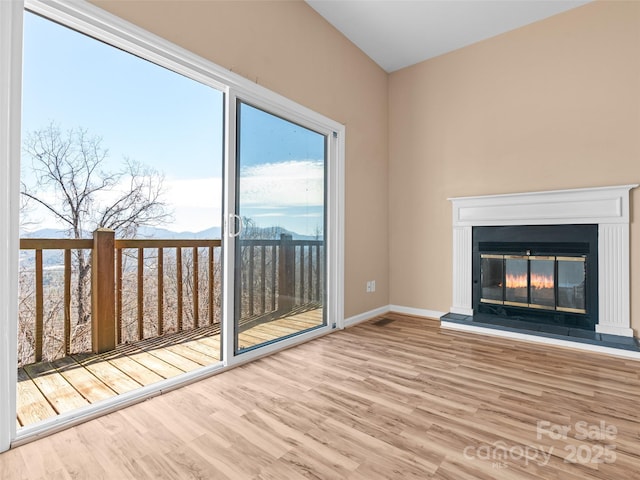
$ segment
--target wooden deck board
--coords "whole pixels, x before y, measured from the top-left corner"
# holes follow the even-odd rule
[[[181,345],[185,348],[190,349],[194,351],[209,357],[209,364],[211,364],[220,361],[220,352],[219,337],[215,338],[219,341],[214,341],[210,343],[207,342],[205,338],[200,339],[197,341],[187,342]]]
[[[141,386],[145,386],[161,380],[164,378],[152,370],[146,367],[128,356],[118,356],[102,361],[110,365],[111,365],[121,371],[135,382],[137,382]]]
[[[249,348],[264,343],[272,341],[278,338],[290,335],[322,325],[322,309],[317,309],[307,312],[298,313],[292,316],[275,319],[271,321],[256,325],[246,330],[242,331],[239,335],[239,343],[242,348]]]
[[[54,361],[28,365],[18,370],[17,421],[20,426],[29,425],[65,412],[120,394],[218,362],[220,358],[220,325],[212,325],[161,337],[155,337],[133,343],[119,345],[115,350],[98,355],[88,354],[77,354]],[[270,340],[314,326],[322,317],[322,310],[277,319],[252,327],[247,337],[255,344]]]
[[[73,358],[102,382],[107,385],[114,391],[119,394],[125,393],[141,386],[142,384],[133,379],[114,364],[113,361],[91,361],[92,356],[81,355],[75,355]]]
[[[82,397],[68,381],[55,368],[50,362],[42,362],[41,363],[25,366],[24,369],[49,402],[58,413],[70,411],[89,404],[88,400]]]
[[[185,371],[167,362],[163,359],[144,350],[140,350],[136,352],[132,352],[128,357],[132,359],[166,379],[179,375]]]
[[[115,391],[100,380],[71,357],[66,357],[53,361],[52,363],[63,377],[90,403],[94,403],[113,396]]]
[[[216,357],[189,347],[189,345],[196,342],[190,342],[185,344],[177,344],[166,348],[166,350],[174,353],[194,363],[199,366],[205,366],[215,364],[220,360]]]
[[[145,352],[163,361],[182,372],[188,372],[201,367],[202,365],[175,352],[171,346],[168,346],[163,348],[146,350],[148,351]]]
[[[22,368],[18,372],[17,396],[20,400],[17,406],[17,414],[19,425],[25,425],[37,422],[41,419],[57,415],[56,413],[40,390]]]

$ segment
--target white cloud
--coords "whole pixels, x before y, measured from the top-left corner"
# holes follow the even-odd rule
[[[176,207],[173,213],[173,221],[163,227],[171,230],[181,232],[185,231],[198,232],[213,227],[220,226],[222,213],[220,207]]]
[[[248,206],[268,205],[275,208],[305,206],[313,206],[322,205],[324,197],[324,169],[323,162],[311,160],[300,160],[258,165],[244,168],[241,172],[240,185],[241,204]]]
[[[283,217],[287,214],[283,213],[285,212],[277,213],[273,212],[275,213],[270,213],[256,214],[252,215],[253,218],[257,218],[276,217]]]
[[[176,208],[181,207],[194,207],[198,208],[211,207],[219,207],[222,201],[222,181],[220,177],[210,177],[208,178],[171,180],[165,181],[167,203]]]
[[[324,198],[324,165],[322,161],[310,160],[297,160],[246,167],[242,169],[240,181],[240,197],[243,206],[266,211],[254,217],[316,217],[322,215],[313,213],[305,214],[293,214],[287,210],[291,207],[301,207],[322,206]],[[220,222],[222,199],[222,179],[217,177],[186,179],[165,179],[165,192],[164,200],[173,212],[174,222],[164,227],[177,231],[197,231],[214,226],[219,226]],[[110,192],[100,192],[96,199],[100,203],[112,201],[127,186],[124,184]],[[30,217],[37,218],[41,215],[44,224],[52,227],[58,222],[52,222],[46,212],[36,208]],[[49,201],[55,201],[55,196],[50,192],[41,192]]]
[[[165,201],[173,212],[173,222],[165,227],[175,231],[191,231],[195,232],[204,230],[213,226],[220,226],[221,218],[222,192],[222,179],[218,177],[207,177],[209,178],[170,180],[165,181],[166,192]]]

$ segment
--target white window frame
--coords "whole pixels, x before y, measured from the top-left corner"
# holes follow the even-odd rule
[[[199,379],[264,354],[299,343],[344,326],[344,176],[345,126],[231,72],[191,52],[82,0],[71,2],[67,0],[0,0],[0,240],[0,452],[45,434],[80,423],[94,417]],[[327,200],[327,301],[326,310],[327,326],[236,357],[233,350],[232,328],[226,328],[223,337],[224,363],[151,385],[30,427],[16,428],[18,263],[19,245],[19,197],[21,134],[22,36],[24,8],[224,92],[225,100],[225,176],[234,175],[229,166],[235,165],[235,115],[237,98],[325,135],[328,139]],[[233,211],[234,183],[227,178],[225,196],[225,219]],[[231,268],[225,268],[225,310],[230,308],[233,285]],[[225,243],[225,263],[233,254],[233,241]]]

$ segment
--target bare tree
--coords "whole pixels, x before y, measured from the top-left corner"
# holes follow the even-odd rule
[[[88,134],[87,130],[79,128],[63,132],[54,122],[46,127],[26,134],[23,147],[24,158],[31,161],[31,174],[22,178],[34,178],[30,184],[22,183],[22,197],[41,206],[60,223],[65,226],[68,238],[81,238],[99,227],[113,229],[119,237],[133,237],[139,227],[163,224],[171,218],[166,205],[162,200],[164,176],[157,171],[126,159],[123,170],[115,171],[102,170],[108,157],[108,150],[102,147],[102,138]],[[89,320],[90,310],[87,305],[87,299],[90,259],[85,251],[80,250],[73,252],[78,274],[77,294],[78,324],[85,323]]]

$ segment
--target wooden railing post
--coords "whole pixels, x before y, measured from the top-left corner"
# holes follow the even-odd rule
[[[292,235],[281,234],[280,243],[278,282],[278,311],[285,312],[292,310],[294,305],[295,287],[295,247],[292,243]]]
[[[99,228],[93,232],[92,271],[92,308],[91,312],[92,324],[92,349],[94,353],[101,353],[115,349],[116,344],[115,319],[115,232],[109,229]]]
[[[35,361],[38,362],[42,361],[43,351],[44,299],[43,274],[43,255],[42,250],[38,249],[35,253],[36,265],[35,281],[36,301],[36,309],[35,338]]]

